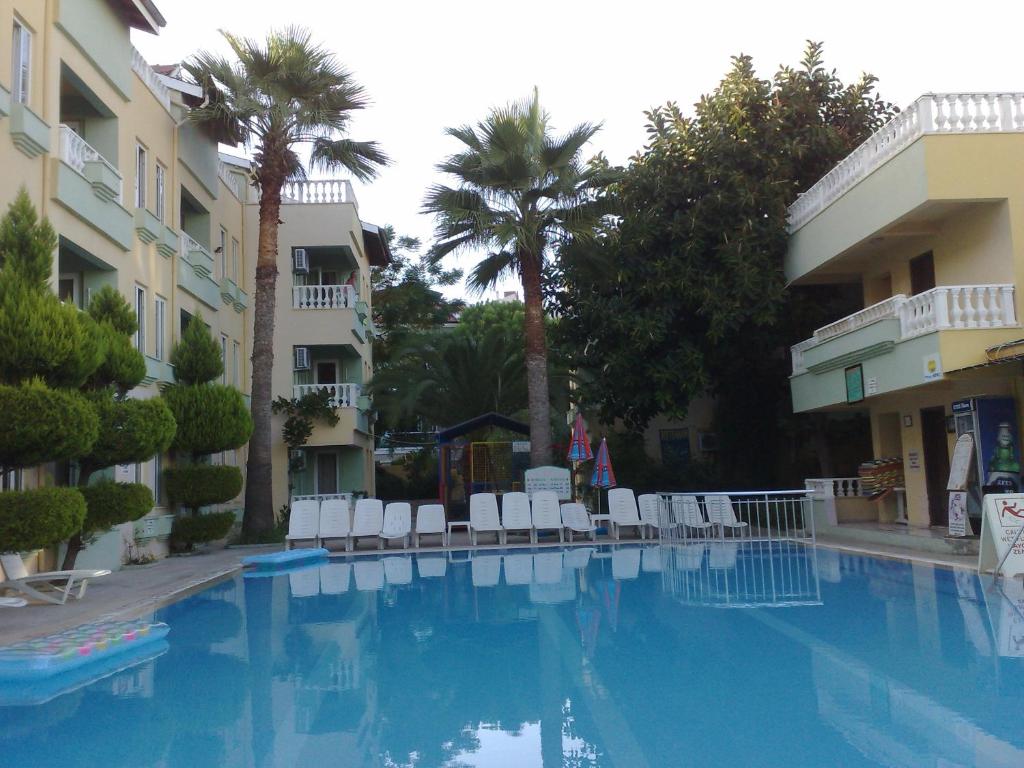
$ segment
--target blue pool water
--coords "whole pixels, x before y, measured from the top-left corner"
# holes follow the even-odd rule
[[[207,766],[625,767],[712,766],[897,766],[939,768],[1024,766],[1024,593],[1014,584],[993,587],[966,573],[791,545],[752,544],[669,549],[636,546],[467,553],[341,559],[279,576],[236,577],[159,611],[152,617],[171,626],[164,644],[87,675],[34,687],[0,683],[0,766],[201,768]]]

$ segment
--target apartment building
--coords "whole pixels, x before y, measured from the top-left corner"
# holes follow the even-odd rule
[[[792,348],[791,396],[796,412],[868,411],[874,455],[864,460],[894,457],[902,462],[903,483],[876,503],[864,503],[856,478],[828,478],[811,483],[829,496],[858,497],[845,518],[840,504],[831,524],[869,524],[902,523],[938,538],[947,522],[947,487],[952,450],[958,435],[971,432],[976,442],[970,503],[974,512],[984,491],[1020,486],[1021,362],[1024,353],[1017,286],[1024,277],[1024,93],[1018,93],[925,94],[867,140],[796,201],[790,209],[790,241],[784,269],[793,284],[853,283],[862,289],[864,309],[818,329]]]
[[[115,285],[136,309],[140,325],[136,343],[146,359],[147,378],[130,396],[141,398],[158,396],[160,386],[174,380],[168,355],[190,318],[200,314],[220,343],[224,362],[223,383],[249,392],[259,193],[249,183],[248,162],[219,152],[218,136],[189,122],[189,108],[201,102],[201,90],[181,79],[178,67],[151,67],[131,44],[131,29],[156,34],[166,22],[151,0],[0,0],[0,207],[5,208],[23,187],[60,235],[51,282],[61,298],[84,308],[99,285]],[[290,397],[321,381],[338,389],[339,425],[314,434],[315,450],[336,455],[334,485],[328,480],[328,459],[312,459],[310,492],[373,491],[370,405],[359,389],[370,375],[369,268],[389,257],[377,229],[359,221],[356,200],[347,181],[295,184],[282,217],[274,395]],[[142,465],[117,467],[116,479],[144,482],[153,489],[157,504],[148,517],[103,536],[78,558],[84,566],[118,567],[131,548],[163,554],[174,515],[162,491],[161,470],[173,457],[164,455]],[[42,467],[4,479],[13,486],[68,481],[64,468]],[[283,444],[275,456],[275,507],[288,502],[288,456]],[[244,467],[245,451],[239,449],[217,459]]]

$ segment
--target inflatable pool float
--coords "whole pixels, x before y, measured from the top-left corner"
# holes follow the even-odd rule
[[[241,560],[243,566],[252,567],[259,569],[277,568],[320,560],[325,560],[329,554],[328,550],[323,548],[306,548],[300,549],[286,550],[267,554],[248,556]]]

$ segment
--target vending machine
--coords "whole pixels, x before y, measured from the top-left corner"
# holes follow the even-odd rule
[[[1015,493],[1021,489],[1021,468],[1017,418],[1015,401],[1009,397],[979,397],[953,402],[952,407],[957,435],[972,434],[975,446],[975,471],[969,488],[968,501],[968,513],[973,518],[980,518],[982,495],[989,493]]]

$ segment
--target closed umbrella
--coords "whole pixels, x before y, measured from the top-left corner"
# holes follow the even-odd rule
[[[577,412],[572,432],[569,451],[567,457],[574,467],[574,500],[579,501],[581,485],[583,481],[579,469],[582,462],[593,459],[593,455],[581,413]]]
[[[600,514],[600,488],[611,488],[617,485],[613,469],[611,464],[607,446],[606,438],[602,438],[595,463],[591,481],[591,485],[598,489],[598,511]]]

